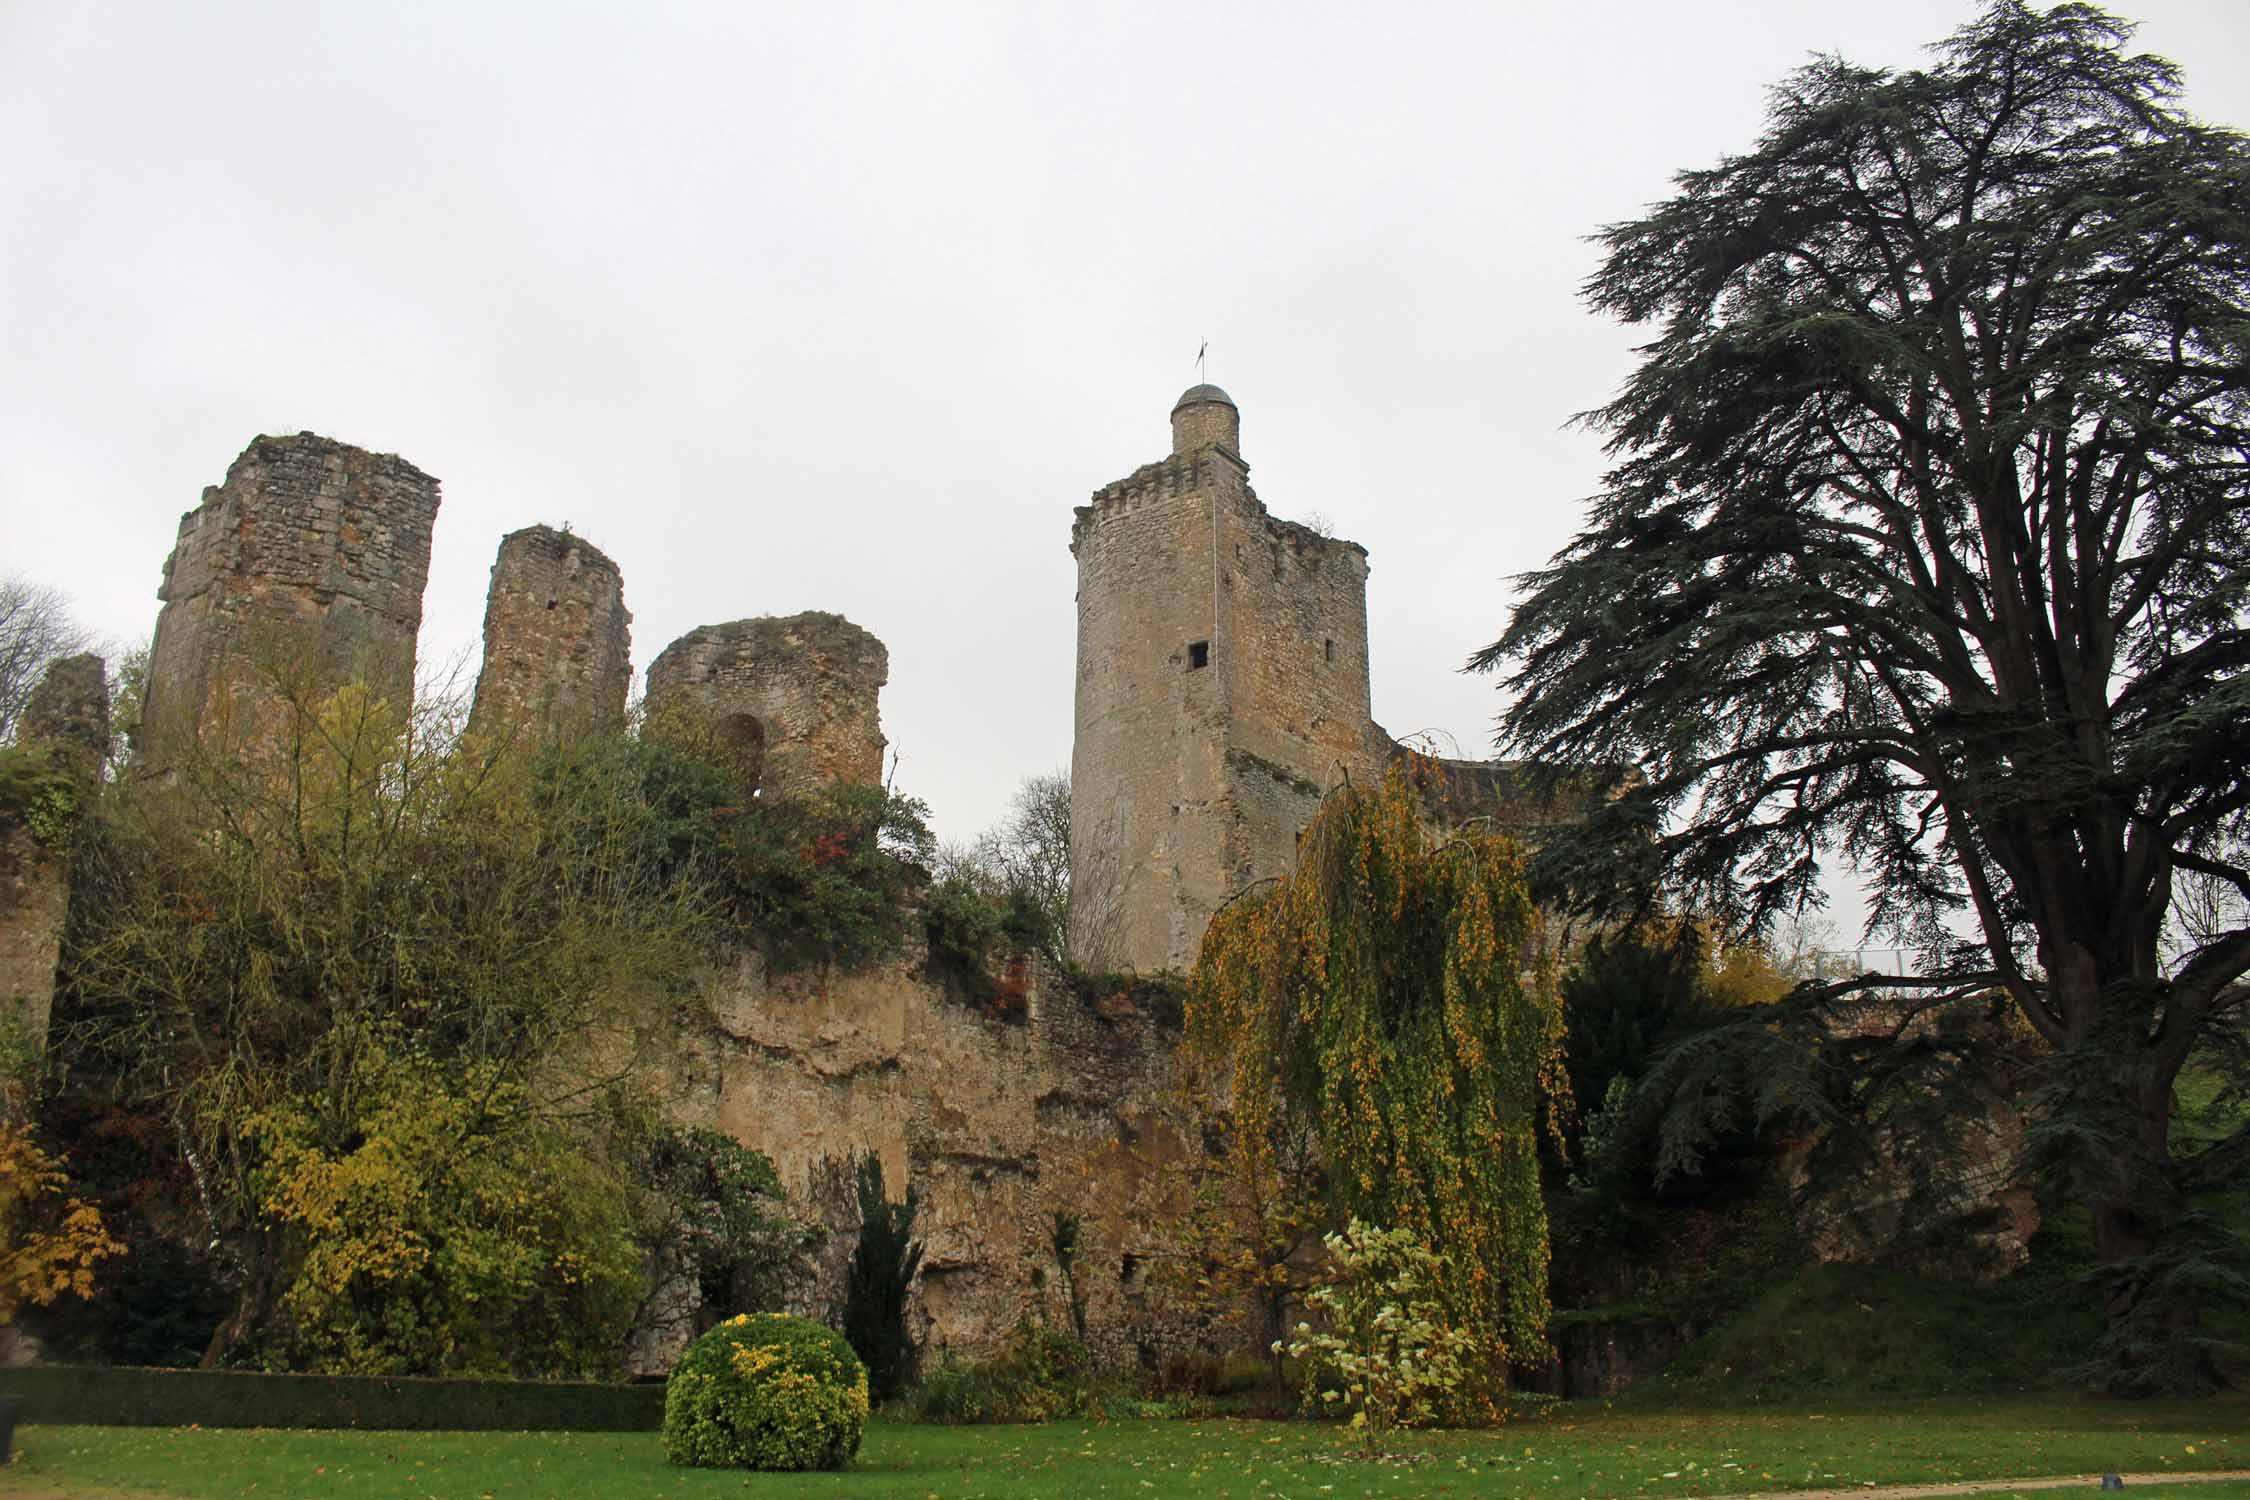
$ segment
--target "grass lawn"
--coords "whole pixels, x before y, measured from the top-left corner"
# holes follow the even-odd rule
[[[911,1499],[1187,1495],[1249,1500],[1433,1496],[1674,1497],[2096,1473],[2250,1470],[2250,1404],[2238,1398],[2190,1403],[2133,1404],[2063,1399],[1930,1401],[1675,1412],[1572,1403],[1494,1431],[1406,1434],[1395,1446],[1428,1456],[1410,1465],[1350,1461],[1338,1430],[1320,1425],[1223,1419],[940,1429],[875,1421],[858,1461],[844,1473],[786,1477],[671,1468],[654,1434],[456,1434],[30,1427],[19,1432],[19,1462],[0,1476],[0,1495],[59,1500],[128,1495],[183,1497],[427,1497],[432,1500],[734,1496],[907,1497]],[[2250,1484],[2177,1489],[2195,1500],[2250,1500]],[[2171,1487],[2135,1487],[2139,1500],[2172,1494]]]

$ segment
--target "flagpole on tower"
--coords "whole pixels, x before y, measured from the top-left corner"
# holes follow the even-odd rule
[[[1196,382],[1200,384],[1204,383],[1205,375],[1205,359],[1208,348],[1208,343],[1206,339],[1200,344],[1198,354],[1196,358]]]

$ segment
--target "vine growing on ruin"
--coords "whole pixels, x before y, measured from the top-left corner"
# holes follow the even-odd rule
[[[1491,1389],[1512,1361],[1540,1347],[1548,1318],[1548,1237],[1536,1156],[1541,1131],[1556,1139],[1569,1098],[1560,1007],[1540,957],[1538,921],[1517,849],[1500,836],[1431,837],[1404,776],[1395,770],[1376,791],[1348,784],[1331,793],[1301,842],[1295,873],[1224,908],[1210,924],[1193,974],[1189,1043],[1223,1081],[1232,1104],[1232,1155],[1254,1163],[1298,1120],[1309,1117],[1317,1127],[1329,1213],[1412,1232],[1444,1258],[1439,1281],[1454,1322],[1472,1335]]]

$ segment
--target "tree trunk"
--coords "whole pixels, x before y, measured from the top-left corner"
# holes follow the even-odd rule
[[[217,1369],[229,1351],[255,1334],[271,1310],[276,1294],[275,1280],[269,1257],[262,1252],[262,1244],[247,1249],[238,1246],[233,1249],[237,1264],[243,1265],[239,1291],[233,1308],[214,1330],[198,1365],[202,1369]]]
[[[2172,1093],[2169,1080],[2141,1080],[2130,1101],[2137,1127],[2132,1149],[2121,1151],[2097,1176],[2091,1203],[2096,1260],[2104,1275],[2105,1353],[2110,1366],[2108,1382],[2112,1395],[2200,1394],[2221,1384],[2217,1369],[2198,1341],[2199,1309],[2177,1274],[2183,1260],[2195,1258],[2201,1251],[2187,1233],[2188,1202],[2174,1179],[2169,1152]]]

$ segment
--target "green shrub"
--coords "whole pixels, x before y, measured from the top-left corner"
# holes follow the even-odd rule
[[[718,858],[718,886],[724,903],[764,950],[775,971],[788,971],[830,963],[851,970],[900,952],[915,917],[909,899],[935,849],[924,803],[876,787],[837,783],[803,796],[762,796],[728,822]]]
[[[655,1431],[660,1423],[663,1392],[658,1386],[519,1381],[269,1374],[226,1370],[159,1369],[49,1364],[0,1368],[0,1396],[21,1398],[24,1422],[59,1425],[231,1428],[493,1431]]]
[[[792,1293],[813,1275],[808,1255],[822,1243],[826,1233],[793,1217],[771,1158],[707,1127],[677,1127],[657,1117],[649,1100],[619,1094],[610,1100],[612,1147],[624,1161],[632,1187],[633,1234],[646,1265],[638,1322],[666,1317],[660,1308],[673,1293],[673,1278],[683,1272],[696,1279],[700,1307],[716,1318],[783,1309]]]
[[[957,981],[979,999],[991,983],[986,973],[1002,943],[1004,911],[1000,902],[963,877],[953,876],[935,881],[924,894],[924,914],[932,971]]]
[[[995,1391],[978,1366],[947,1363],[927,1373],[915,1389],[910,1410],[915,1421],[946,1425],[979,1425],[1004,1421]]]
[[[1205,1351],[1180,1351],[1165,1355],[1160,1364],[1154,1387],[1161,1395],[1201,1398],[1235,1395],[1273,1385],[1275,1377],[1272,1361],[1253,1355],[1236,1354],[1223,1356]]]
[[[958,869],[933,882],[922,895],[928,950],[927,971],[957,998],[981,1009],[989,1018],[1013,1024],[1029,1021],[1029,955],[1050,952],[1060,943],[1036,897],[1024,887],[998,885],[993,877]]]
[[[80,789],[46,749],[0,744],[0,833],[21,825],[29,828],[35,843],[57,850],[69,846],[80,814]]]
[[[1300,1322],[1295,1340],[1274,1350],[1311,1363],[1305,1401],[1311,1409],[1331,1405],[1351,1410],[1351,1426],[1362,1435],[1363,1453],[1373,1457],[1392,1428],[1436,1420],[1466,1381],[1470,1337],[1449,1325],[1437,1288],[1443,1271],[1440,1260],[1407,1228],[1384,1231],[1354,1217],[1344,1230],[1324,1236],[1333,1276],[1310,1294],[1308,1304],[1329,1325],[1320,1331]],[[1322,1385],[1317,1377],[1331,1369],[1339,1378],[1340,1389]]]
[[[1001,936],[1005,944],[1014,951],[1024,952],[1035,951],[1054,956],[1060,952],[1062,935],[1052,911],[1042,902],[1038,892],[1021,884],[1008,886],[1001,899],[999,922]]]
[[[667,1455],[675,1464],[779,1471],[841,1468],[857,1452],[869,1410],[868,1373],[840,1334],[816,1324],[782,1314],[743,1314],[722,1323],[692,1343],[672,1373],[666,1389],[662,1436]]]
[[[1118,1406],[1133,1399],[1129,1392],[1105,1387],[1096,1379],[1090,1350],[1083,1342],[1055,1329],[1027,1322],[1019,1324],[1004,1344],[987,1358],[943,1366],[929,1374],[915,1391],[911,1410],[914,1420],[942,1424],[1029,1423],[1078,1416],[1134,1415]]]

